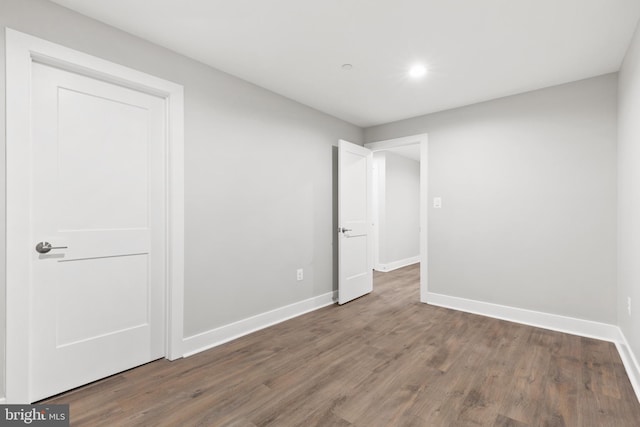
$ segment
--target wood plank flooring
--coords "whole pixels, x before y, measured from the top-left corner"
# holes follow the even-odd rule
[[[640,406],[613,344],[426,305],[418,302],[418,265],[375,275],[375,292],[341,307],[327,307],[247,336],[211,350],[173,362],[160,360],[52,398],[49,403],[70,403],[72,425],[83,426],[423,426],[525,426],[640,427]]]

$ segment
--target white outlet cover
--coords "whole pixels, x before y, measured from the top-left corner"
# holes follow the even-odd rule
[[[436,208],[441,208],[442,206],[442,198],[440,197],[434,197],[433,202],[433,207]]]

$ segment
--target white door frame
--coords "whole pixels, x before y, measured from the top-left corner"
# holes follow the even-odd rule
[[[166,107],[166,148],[168,156],[165,172],[167,199],[166,213],[168,218],[165,233],[167,251],[165,263],[167,281],[166,296],[165,358],[172,360],[182,357],[183,324],[184,252],[184,147],[183,86],[119,65],[7,28],[6,33],[6,283],[6,327],[5,394],[7,403],[29,403],[29,388],[30,308],[30,291],[31,285],[30,256],[33,249],[30,233],[31,158],[31,77],[32,63],[36,61],[164,98]]]
[[[381,151],[408,145],[420,144],[420,200],[419,202],[420,210],[420,301],[426,304],[428,291],[428,259],[427,255],[428,249],[428,133],[368,143],[363,145],[374,152]]]

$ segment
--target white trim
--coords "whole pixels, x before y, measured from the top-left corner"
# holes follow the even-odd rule
[[[541,312],[490,303],[428,292],[427,297],[427,303],[429,304],[513,322],[580,336],[618,343],[621,339],[619,328],[614,325]]]
[[[168,221],[167,240],[168,244],[167,257],[167,320],[166,358],[173,360],[180,358],[182,353],[184,314],[184,94],[183,87],[180,86],[167,97],[168,130],[169,138],[167,172],[168,170],[168,210],[167,214]]]
[[[376,270],[383,272],[388,272],[402,268],[411,265],[415,264],[420,262],[420,255],[412,257],[392,262],[388,263],[380,263],[376,266]]]
[[[30,271],[29,256],[32,242],[28,241],[29,232],[30,146],[30,118],[31,70],[33,61],[42,62],[165,98],[167,105],[167,146],[168,150],[167,181],[168,218],[167,231],[167,301],[166,358],[173,359],[180,357],[183,334],[184,244],[184,180],[183,147],[184,143],[183,116],[183,86],[10,29],[6,28],[6,228],[7,232],[6,241],[6,316],[7,321],[5,370],[6,374],[6,401],[10,403],[29,403],[29,332]]]
[[[615,343],[632,386],[636,394],[638,400],[640,403],[640,364],[628,342],[623,332],[619,329],[620,340]]]
[[[640,365],[625,336],[619,327],[615,325],[574,318],[484,302],[429,292],[427,296],[427,304],[443,307],[532,326],[575,335],[607,341],[614,343],[620,356],[638,401],[640,402]]]
[[[257,331],[318,309],[324,307],[334,304],[337,299],[337,292],[330,292],[325,294],[307,299],[263,313],[226,325],[195,335],[185,338],[183,342],[184,358],[212,348],[241,337]]]
[[[421,263],[420,272],[420,302],[426,302],[428,293],[428,133],[368,143],[363,145],[374,152],[409,145],[420,144],[420,249],[419,262]]]
[[[420,278],[420,302],[426,302],[426,296],[428,292],[428,202],[428,137],[426,133],[421,136],[420,189]]]
[[[386,188],[385,181],[386,157],[378,158],[374,156],[372,166],[373,173],[372,186],[372,213],[373,233],[372,237],[373,255],[373,260],[374,270],[380,270],[380,232],[383,227],[382,224],[386,222],[386,214],[385,210],[380,208],[384,205],[382,201],[386,199]]]
[[[374,152],[378,151],[382,151],[394,148],[410,145],[418,144],[428,139],[426,132],[425,134],[421,134],[391,139],[367,143],[363,145]]]

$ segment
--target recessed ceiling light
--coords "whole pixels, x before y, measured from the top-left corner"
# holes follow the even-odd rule
[[[427,72],[427,67],[421,64],[415,64],[417,65],[413,65],[409,70],[409,73],[410,77],[414,78],[418,78],[423,77]]]
[[[347,64],[343,64],[342,67],[343,70],[350,70],[354,67],[353,66],[352,64],[345,63]]]

